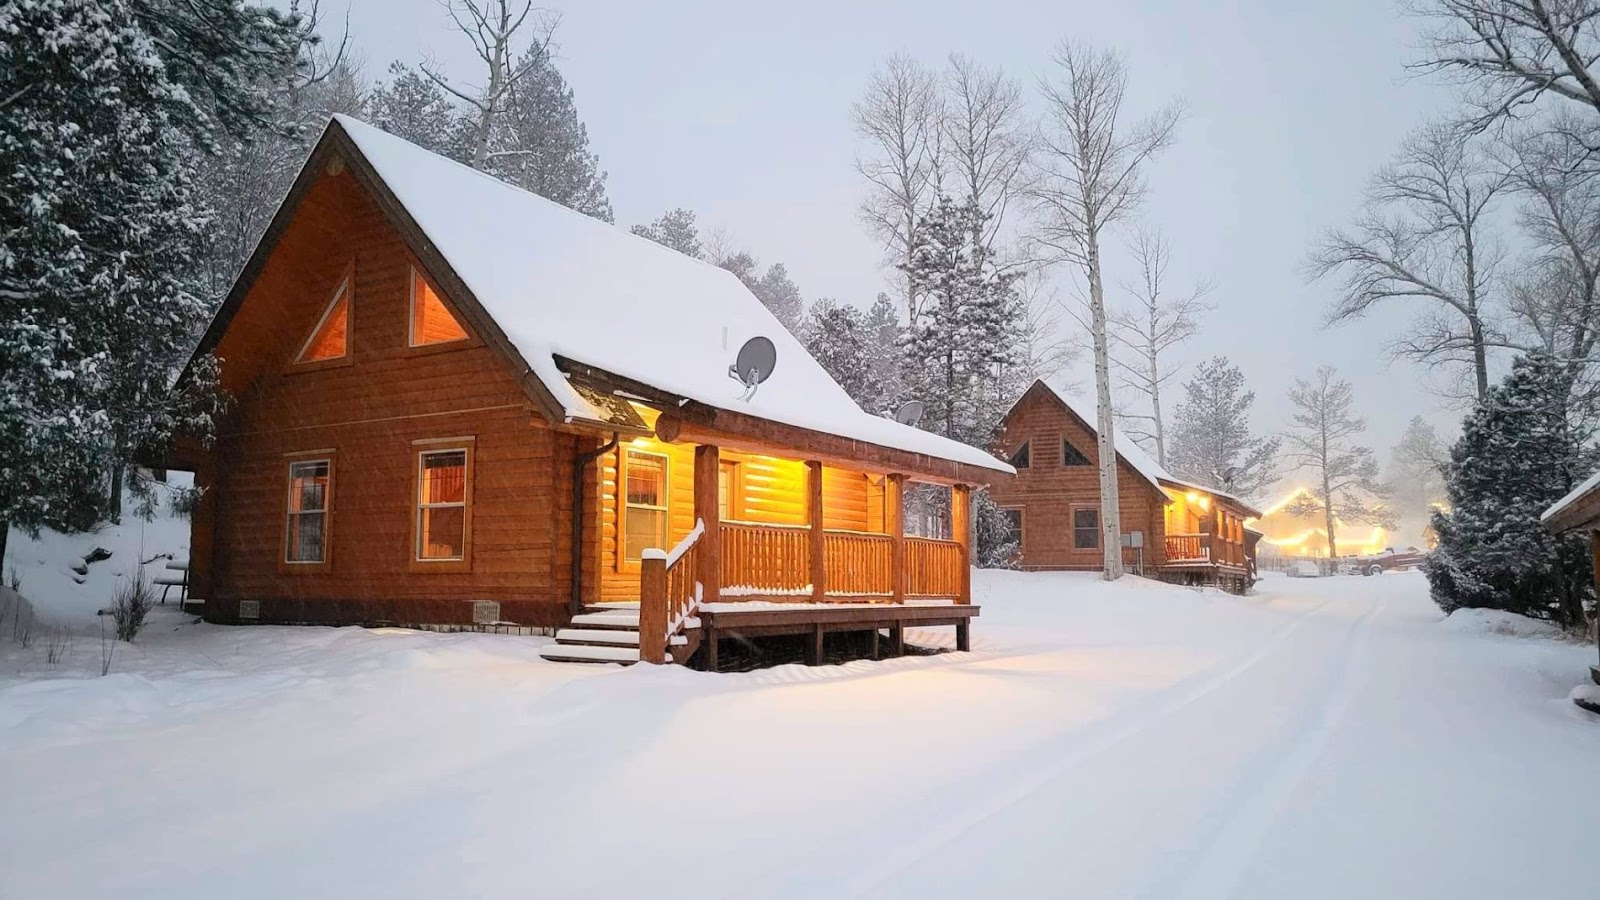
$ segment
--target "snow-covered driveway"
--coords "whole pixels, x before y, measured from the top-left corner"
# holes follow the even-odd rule
[[[1440,622],[1419,575],[1269,581],[1251,598],[1070,575],[981,574],[975,653],[719,676],[671,669],[598,670],[540,662],[530,640],[352,630],[188,627],[151,633],[110,678],[53,678],[13,650],[0,660],[0,896],[141,897],[769,896],[1408,897],[1595,897],[1591,846],[1600,821],[1600,722],[1564,700],[1592,653],[1582,646],[1459,630]],[[74,647],[85,666],[99,647]]]

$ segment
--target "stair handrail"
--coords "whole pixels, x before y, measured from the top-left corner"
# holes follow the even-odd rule
[[[639,651],[641,661],[659,663],[668,662],[671,639],[680,633],[687,622],[698,610],[703,594],[702,584],[696,578],[694,549],[705,532],[704,520],[697,519],[695,527],[669,551],[649,547],[641,552]],[[688,591],[672,591],[674,576],[680,574],[680,565],[689,574]]]

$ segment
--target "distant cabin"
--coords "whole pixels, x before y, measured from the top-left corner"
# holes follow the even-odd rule
[[[1043,380],[1036,381],[1004,416],[994,450],[1014,467],[1018,476],[993,484],[989,491],[1020,536],[1020,565],[1029,570],[1097,570],[1102,567],[1104,534],[1098,468],[1100,457],[1093,405],[1081,402],[1064,389]],[[1115,439],[1124,564],[1131,570],[1171,581],[1214,584],[1241,591],[1255,579],[1256,534],[1245,527],[1245,521],[1261,514],[1251,503],[1228,493],[1202,487],[1174,477],[1120,432]]]
[[[345,116],[328,126],[196,352],[215,354],[233,405],[211,448],[186,454],[204,492],[193,519],[192,590],[210,621],[564,629],[561,658],[625,662],[688,658],[709,634],[809,634],[819,653],[827,632],[870,629],[897,637],[905,625],[955,624],[964,645],[971,608],[967,507],[970,488],[1011,477],[1012,469],[989,454],[861,410],[734,275],[550,202]],[[911,482],[947,492],[949,516],[937,533],[908,533],[901,500]],[[753,393],[729,372],[742,345],[758,336],[774,342],[777,364]]]

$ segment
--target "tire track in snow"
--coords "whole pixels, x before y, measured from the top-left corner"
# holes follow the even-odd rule
[[[1298,719],[1300,735],[1274,754],[1278,762],[1240,800],[1207,845],[1198,854],[1198,861],[1172,894],[1180,900],[1208,900],[1233,896],[1296,789],[1305,779],[1350,708],[1366,677],[1374,621],[1387,605],[1387,598],[1380,595],[1376,604],[1356,621],[1343,643],[1336,671],[1324,688],[1315,715]]]
[[[1046,756],[1049,761],[1026,768],[1012,783],[997,790],[986,791],[963,811],[954,811],[920,834],[899,834],[900,843],[889,853],[876,852],[873,863],[853,876],[845,875],[840,883],[821,885],[802,879],[786,884],[785,896],[863,895],[883,886],[908,869],[962,837],[968,831],[1030,797],[1042,787],[1058,779],[1097,756],[1150,729],[1177,712],[1208,697],[1258,665],[1307,622],[1334,602],[1327,599],[1279,627],[1231,666],[1204,676],[1193,676],[1166,692],[1170,698],[1134,713],[1117,716],[1093,729],[1089,735],[1071,730],[1061,739],[1030,750],[1028,757]],[[816,858],[809,852],[799,858]],[[827,854],[824,858],[838,858],[838,854]]]

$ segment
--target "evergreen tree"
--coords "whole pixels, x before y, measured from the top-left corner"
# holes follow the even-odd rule
[[[199,366],[181,394],[166,390],[210,310],[192,288],[207,219],[194,200],[190,171],[194,122],[205,115],[182,85],[171,82],[161,52],[177,53],[143,32],[128,0],[5,0],[0,3],[0,98],[0,241],[0,480],[9,486],[0,499],[0,526],[86,528],[105,507],[108,471],[114,477],[137,452],[160,449],[178,430],[207,430],[215,368]]]
[[[1450,509],[1432,516],[1440,544],[1424,565],[1435,602],[1447,613],[1461,607],[1501,609],[1555,621],[1569,628],[1582,624],[1594,600],[1591,564],[1585,539],[1547,533],[1540,521],[1541,512],[1566,494],[1598,464],[1595,452],[1584,450],[1581,434],[1569,424],[1567,404],[1572,386],[1570,372],[1549,354],[1536,353],[1517,358],[1504,382],[1492,388],[1464,422],[1462,436],[1451,449],[1444,482]]]
[[[389,68],[390,80],[373,90],[368,106],[372,123],[386,131],[440,155],[465,163],[471,158],[467,139],[471,124],[437,83],[414,69],[395,61]]]
[[[600,169],[598,157],[590,150],[586,127],[579,117],[573,91],[555,65],[547,42],[531,46],[515,67],[520,74],[511,84],[503,107],[494,120],[483,168],[503,180],[561,204],[607,222],[613,221],[613,212],[605,190],[606,173]]]
[[[804,300],[798,288],[787,274],[786,267],[781,263],[775,263],[768,268],[761,278],[751,285],[751,289],[762,302],[792,334],[800,332],[805,310]]]
[[[704,259],[705,250],[701,242],[693,211],[680,207],[664,213],[648,225],[636,225],[631,228],[631,232],[696,259]]]
[[[905,398],[901,348],[905,329],[899,320],[897,303],[885,293],[880,293],[866,315],[867,339],[867,369],[878,407],[863,406],[868,412],[883,413],[893,411]]]
[[[807,350],[840,386],[867,412],[880,412],[883,405],[879,385],[873,381],[871,363],[871,343],[873,339],[868,316],[853,306],[839,304],[830,298],[824,298],[813,304],[803,330],[803,341]]]
[[[1410,421],[1400,440],[1391,451],[1387,476],[1397,511],[1406,516],[1426,517],[1445,500],[1443,470],[1448,458],[1448,449],[1440,438],[1435,428],[1419,415]]]
[[[1199,365],[1183,387],[1184,398],[1175,409],[1168,450],[1168,467],[1176,474],[1200,485],[1252,497],[1271,485],[1278,477],[1275,462],[1282,439],[1255,435],[1249,423],[1255,395],[1247,389],[1241,370],[1226,358],[1219,356]]]
[[[928,404],[923,426],[975,446],[987,446],[1004,408],[988,388],[997,373],[1018,363],[1022,310],[1014,286],[1015,274],[999,271],[989,251],[971,238],[982,231],[983,212],[972,204],[958,204],[944,196],[919,224],[917,244],[905,269],[921,312],[905,335],[903,356],[908,393]]]
[[[997,505],[986,489],[972,492],[973,522],[974,565],[980,568],[1016,569],[1021,561],[1020,535],[1005,511]]]

